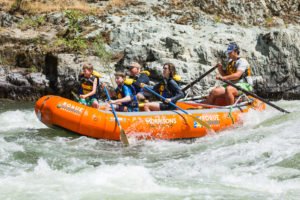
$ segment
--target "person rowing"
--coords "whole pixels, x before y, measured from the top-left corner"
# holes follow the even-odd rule
[[[171,102],[175,104],[178,100],[184,97],[184,94],[181,90],[177,83],[173,78],[176,74],[176,69],[173,63],[165,63],[163,66],[163,80],[157,84],[153,87],[153,90],[157,92],[166,99],[165,102],[161,103],[157,102],[151,102],[145,103],[144,108],[145,111],[152,111],[169,110],[173,110],[177,108],[168,103]]]
[[[222,64],[218,63],[217,66],[219,73],[216,77],[217,80],[228,80],[247,91],[253,91],[252,85],[252,81],[250,75],[250,66],[248,62],[245,58],[241,58],[239,54],[240,54],[240,49],[238,45],[234,42],[228,45],[227,52],[229,59],[227,64],[225,68],[223,68]],[[230,105],[234,104],[235,97],[241,94],[236,88],[226,84],[225,85],[214,88],[210,93],[205,102],[205,103],[213,105],[218,105],[217,100],[219,98],[225,98],[226,105]]]
[[[134,95],[129,87],[124,84],[125,77],[126,77],[125,73],[121,72],[116,72],[115,75],[115,80],[117,84],[117,86],[115,90],[117,99],[115,100],[110,100],[108,103],[113,105],[117,112],[118,111],[125,112],[123,111],[133,112],[137,112],[138,110],[138,104],[136,96]],[[110,105],[107,105],[107,106],[106,110],[110,110]]]

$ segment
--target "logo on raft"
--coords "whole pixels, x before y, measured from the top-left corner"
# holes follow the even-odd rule
[[[69,103],[65,102],[61,103],[63,104],[57,104],[57,108],[64,110],[68,112],[75,113],[73,114],[79,115],[83,112],[83,108],[81,107],[75,106]]]
[[[210,125],[218,125],[220,124],[219,115],[209,115],[211,114],[207,115],[198,116],[196,117],[203,121],[207,122]],[[201,128],[203,127],[199,122],[195,121],[194,122],[194,128]]]
[[[165,118],[161,118],[157,119],[147,118],[146,121],[147,124],[154,125],[164,125],[168,124],[168,125],[172,124],[176,124],[177,122],[176,118],[170,118],[172,119]]]

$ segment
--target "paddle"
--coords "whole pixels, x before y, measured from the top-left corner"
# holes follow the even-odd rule
[[[184,87],[182,90],[184,92],[187,90],[202,79],[213,71],[219,66],[217,65],[213,67],[209,70],[193,81]]]
[[[239,90],[248,95],[258,99],[263,102],[282,112],[286,113],[290,113],[289,111],[285,110],[284,109],[279,107],[272,103],[260,97],[255,94],[244,89],[234,84],[230,81],[228,80],[220,79],[220,80],[229,85],[237,89],[238,90]]]
[[[121,125],[118,118],[114,107],[112,103],[110,105],[114,116],[118,126],[120,129],[120,139],[125,146],[128,146],[129,144],[128,139],[125,133],[125,132],[121,126]],[[105,85],[104,88],[104,89],[107,97],[110,102],[111,100],[111,98]]]
[[[71,93],[74,97],[76,101],[79,101],[80,99],[77,94],[73,91],[71,91]]]
[[[212,130],[209,124],[197,118],[186,111],[179,107],[175,104],[172,102],[167,102],[171,105],[176,108],[180,110],[184,113],[191,117],[200,124],[210,130]],[[143,84],[141,84],[141,87],[144,88],[151,93],[161,99],[165,102],[166,100],[166,98],[160,95],[148,87]]]

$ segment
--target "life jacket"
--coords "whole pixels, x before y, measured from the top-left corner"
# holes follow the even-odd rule
[[[124,84],[128,86],[134,95],[135,95],[139,92],[140,88],[141,87],[136,85],[133,83],[137,83],[135,82],[140,78],[138,77],[134,77],[130,76],[132,77],[127,78],[124,80]],[[148,71],[143,71],[139,73],[142,74],[143,74],[147,76],[148,77],[150,76],[150,72]],[[147,82],[146,84],[148,84]]]
[[[90,97],[96,98],[98,99],[100,95],[101,91],[100,85],[100,77],[102,77],[102,75],[98,72],[94,70],[92,73],[91,77],[89,78],[84,77],[84,75],[82,72],[79,76],[80,85],[80,89],[79,93],[82,94],[86,94],[92,91],[93,89],[93,84],[95,77],[97,80],[97,84],[96,93],[92,96]]]
[[[131,108],[131,110],[139,111],[138,110],[138,101],[136,95],[133,94],[131,90],[127,85],[123,84],[122,87],[117,87],[115,91],[116,93],[117,98],[120,99],[125,97],[126,96],[125,92],[126,88],[125,87],[129,88],[129,89],[131,93],[131,99],[133,99],[129,102],[122,103],[123,106],[127,106],[127,107]]]
[[[160,82],[158,87],[158,91],[160,95],[166,98],[169,98],[173,96],[173,92],[168,88],[168,82],[169,80],[164,79],[164,80]],[[176,74],[172,78],[178,85],[180,81],[181,80],[181,76],[180,76]]]
[[[232,60],[227,64],[227,65],[225,69],[225,73],[226,75],[230,75],[235,73],[237,72],[236,61]],[[242,75],[238,80],[238,81],[243,80],[246,82],[247,82],[247,76],[250,76],[251,74],[251,69],[249,65],[245,71],[244,71]],[[238,60],[241,58],[236,59]]]

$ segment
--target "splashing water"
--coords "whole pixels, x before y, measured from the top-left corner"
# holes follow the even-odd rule
[[[226,130],[219,134],[191,140],[175,141],[143,141],[130,138],[131,147],[124,148],[120,142],[92,139],[62,130],[49,129],[38,121],[33,111],[33,106],[12,106],[8,109],[0,109],[0,199],[118,199],[245,199],[300,199],[300,101],[281,101],[276,104],[290,111],[290,114],[283,114],[269,107],[262,113],[251,111],[243,116],[244,124],[236,128]]]

